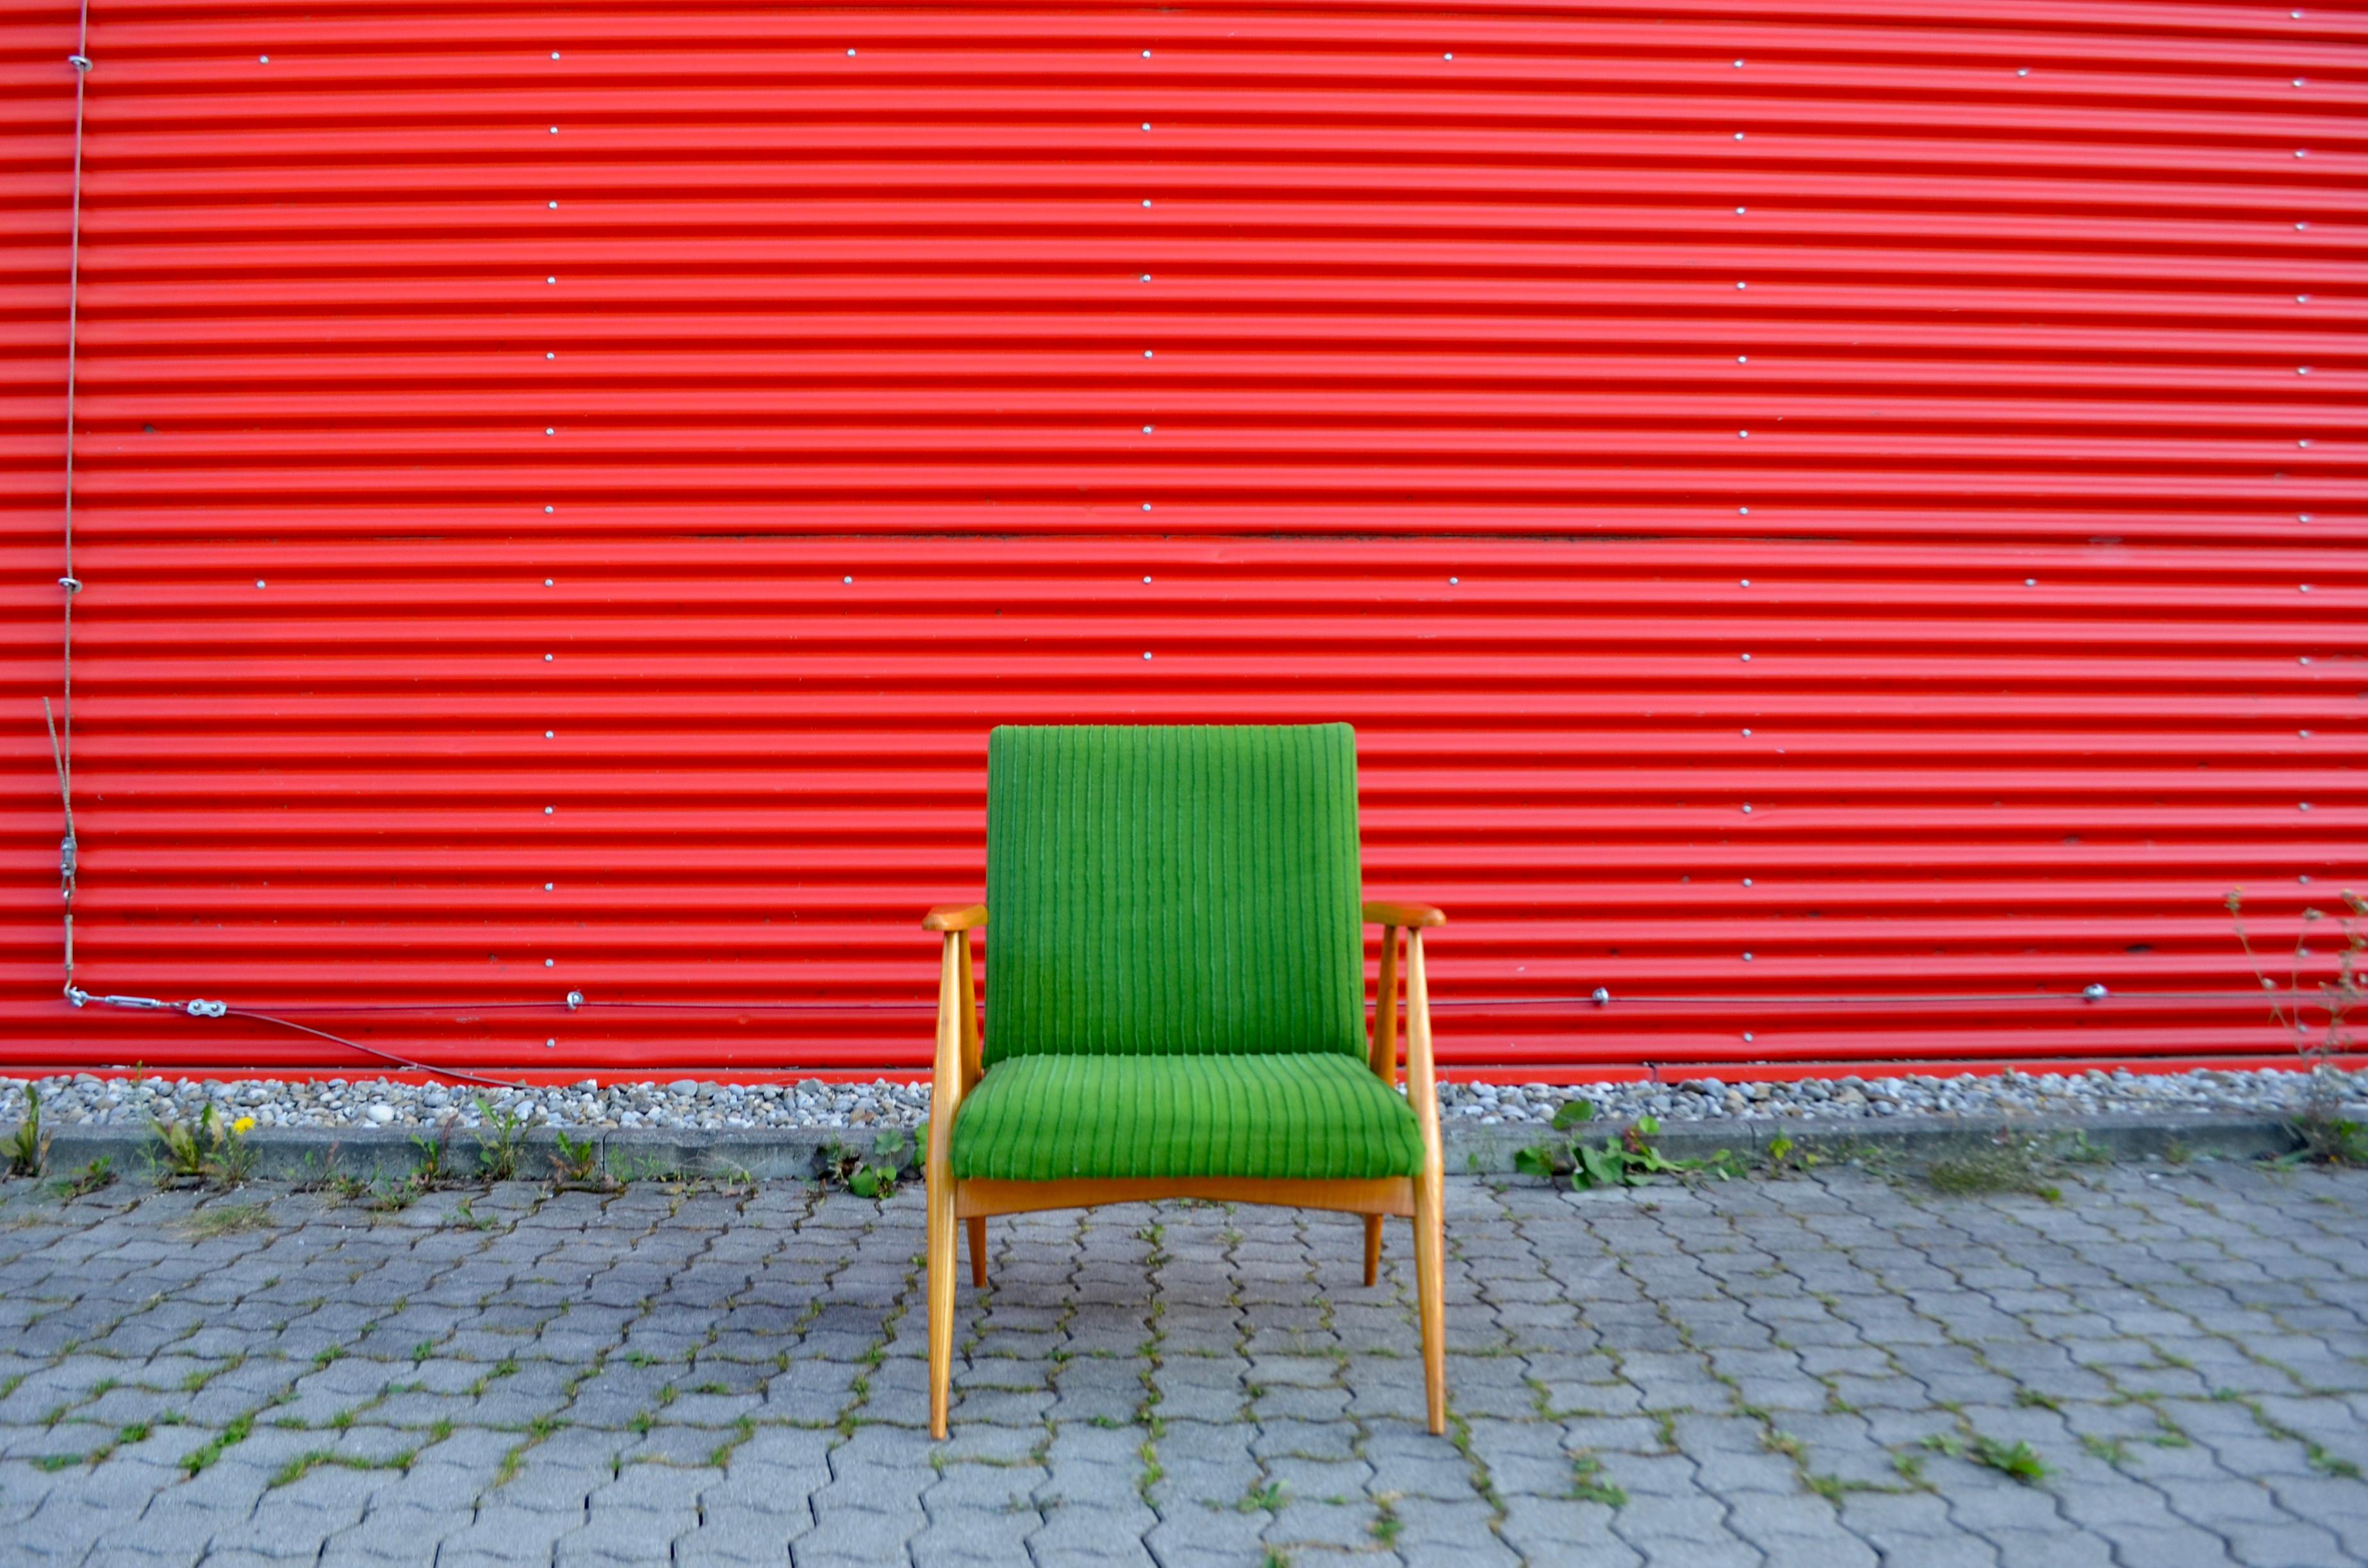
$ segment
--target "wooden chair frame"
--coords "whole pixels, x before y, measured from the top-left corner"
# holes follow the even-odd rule
[[[987,924],[985,905],[946,905],[929,911],[923,927],[944,934],[932,1103],[926,1153],[928,1342],[931,1437],[947,1437],[956,1283],[957,1220],[964,1222],[973,1288],[986,1284],[985,1220],[989,1216],[1179,1198],[1289,1206],[1364,1215],[1364,1282],[1378,1283],[1383,1217],[1412,1220],[1429,1430],[1440,1435],[1446,1425],[1441,1139],[1421,931],[1446,923],[1441,912],[1427,905],[1368,901],[1363,920],[1384,927],[1369,1066],[1395,1088],[1399,1067],[1400,936],[1405,935],[1404,996],[1408,1099],[1420,1125],[1424,1168],[1417,1176],[1372,1179],[1269,1180],[1234,1178],[1076,1179],[1038,1182],[951,1178],[950,1161],[952,1129],[962,1101],[984,1073],[971,934]]]

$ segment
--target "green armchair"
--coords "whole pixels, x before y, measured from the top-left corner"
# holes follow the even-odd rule
[[[1353,730],[1329,726],[1000,727],[989,738],[986,903],[934,908],[923,925],[943,936],[932,1116],[927,1152],[930,1430],[947,1431],[959,1220],[966,1222],[973,1286],[985,1284],[985,1221],[994,1215],[1179,1197],[1330,1210],[1365,1215],[1364,1280],[1377,1281],[1383,1217],[1412,1220],[1429,1430],[1445,1429],[1441,1155],[1421,933],[1445,918],[1429,905],[1361,902]],[[1367,1039],[1362,924],[1383,926],[1379,995]],[[979,1032],[971,932],[992,929],[985,1033]],[[1397,1093],[1401,931],[1409,1085]]]

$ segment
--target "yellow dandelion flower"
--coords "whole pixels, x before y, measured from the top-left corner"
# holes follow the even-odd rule
[[[242,1116],[232,1122],[232,1131],[242,1137],[251,1131],[256,1124],[256,1119],[251,1116]]]

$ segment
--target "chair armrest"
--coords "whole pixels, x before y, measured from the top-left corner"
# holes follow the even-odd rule
[[[924,930],[942,932],[962,931],[985,926],[987,923],[987,909],[983,903],[938,905],[928,910],[922,923]]]
[[[1394,901],[1369,901],[1363,903],[1363,919],[1367,923],[1396,927],[1429,928],[1446,925],[1446,915],[1437,907],[1426,904]]]

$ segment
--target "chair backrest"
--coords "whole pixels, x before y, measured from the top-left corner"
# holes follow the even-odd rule
[[[1353,728],[1339,723],[1301,726],[999,726],[989,737],[985,1060],[1033,1053],[1201,1054],[1365,1051],[1360,880]]]

